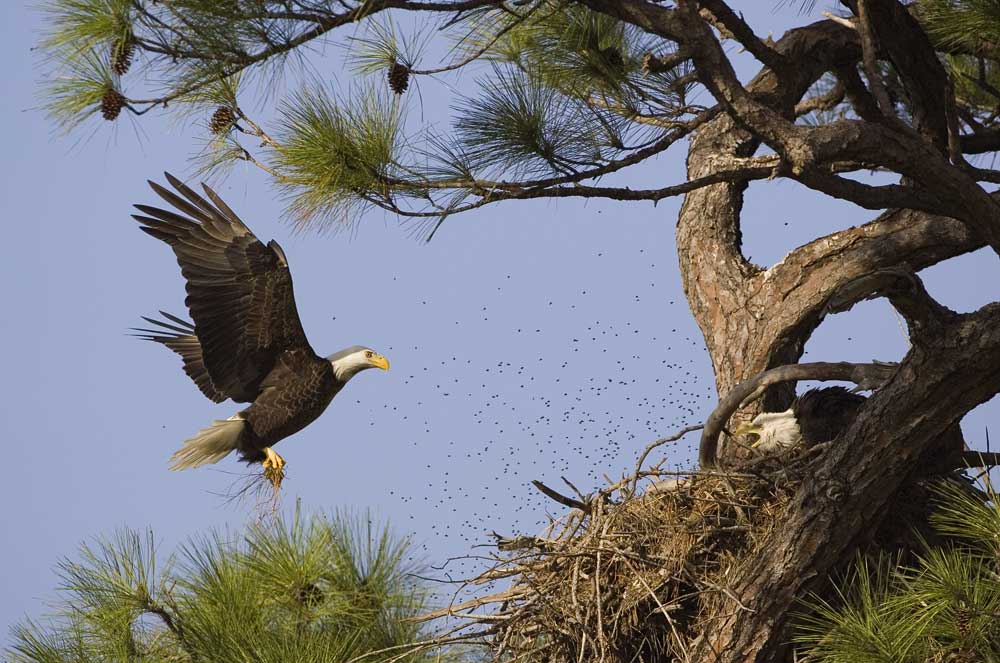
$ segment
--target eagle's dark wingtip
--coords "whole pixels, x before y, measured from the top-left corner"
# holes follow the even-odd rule
[[[144,225],[145,226],[140,226],[140,230],[153,237],[168,244],[171,244],[175,237],[169,233],[166,233],[157,229],[149,227]]]
[[[143,340],[152,341],[162,343],[168,338],[155,330],[140,328],[128,328],[126,335]],[[143,318],[147,320],[149,318]]]
[[[144,316],[139,317],[147,323],[152,325],[157,329],[131,328],[132,331],[136,331],[161,335],[165,333],[164,329],[171,334],[181,336],[193,335],[195,332],[195,327],[183,319],[161,310],[158,312],[168,320],[166,321]]]
[[[166,318],[171,321],[182,327],[187,329],[189,332],[193,332],[195,329],[194,325],[187,321],[177,316],[165,311],[161,310],[160,309],[159,313]]]
[[[161,185],[154,181],[148,180],[149,185],[155,193],[169,202],[170,202],[169,196],[174,194]]]
[[[181,187],[185,186],[182,181],[168,172],[164,170],[164,176],[169,183],[176,188],[180,189]]]

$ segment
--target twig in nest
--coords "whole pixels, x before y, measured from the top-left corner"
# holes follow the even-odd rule
[[[490,635],[490,629],[466,634],[454,635],[466,627],[458,626],[445,632],[439,636],[419,641],[386,647],[378,650],[370,651],[350,659],[347,663],[358,663],[363,660],[375,657],[380,657],[386,653],[404,651],[398,658],[405,658],[416,652],[451,644],[464,643],[474,643]],[[396,658],[388,659],[389,660],[396,660]],[[379,660],[387,660],[382,658]]]
[[[677,629],[675,623],[668,610],[644,578],[632,565],[627,558],[623,558],[624,562],[629,568],[648,594],[653,599],[669,626],[677,647],[686,662],[689,658],[689,654],[684,642]]]
[[[496,546],[499,551],[508,551],[534,548],[541,550],[545,550],[549,542],[547,540],[532,536],[526,536],[506,537],[494,531],[492,534],[496,539]]]
[[[540,481],[536,480],[530,481],[538,490],[551,499],[563,505],[571,508],[580,510],[584,512],[589,513],[591,509],[590,505],[573,498],[561,494],[547,486]]]
[[[649,444],[640,455],[636,465],[634,476],[635,480],[633,481],[629,491],[630,494],[634,494],[636,484],[642,471],[642,466],[651,452],[658,447],[668,443],[676,441],[691,432],[703,429],[705,425],[689,426],[670,436],[660,438]]]
[[[744,605],[734,593],[727,587],[709,581],[703,576],[699,577],[698,574],[689,563],[684,563],[683,569],[689,580],[697,586],[705,587],[709,590],[719,592],[725,595],[737,605],[739,609],[751,613],[756,613],[756,611]]]

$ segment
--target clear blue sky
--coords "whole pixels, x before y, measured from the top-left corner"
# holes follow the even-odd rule
[[[300,313],[311,342],[322,355],[359,342],[383,351],[393,363],[390,373],[366,372],[351,383],[319,421],[279,446],[288,463],[287,505],[300,497],[305,508],[370,507],[403,532],[413,532],[420,553],[431,562],[466,553],[490,531],[532,530],[550,508],[527,484],[534,477],[557,485],[562,474],[585,489],[628,468],[646,442],[700,420],[715,402],[708,358],[680,290],[672,236],[679,200],[637,205],[569,200],[504,204],[450,219],[430,245],[417,243],[392,218],[374,213],[353,233],[296,235],[280,221],[280,202],[261,173],[239,168],[219,190],[262,240],[277,238],[290,258]],[[170,250],[138,231],[129,214],[132,203],[155,201],[145,182],[167,169],[185,175],[198,127],[179,127],[158,115],[101,126],[85,141],[58,138],[37,106],[38,61],[32,51],[41,19],[27,7],[10,2],[1,9],[0,42],[5,68],[3,191],[4,256],[0,266],[3,301],[0,328],[5,357],[0,393],[0,437],[3,451],[0,627],[42,612],[56,582],[53,565],[86,538],[124,526],[153,528],[166,550],[209,527],[239,526],[249,517],[250,505],[226,506],[218,496],[242,468],[230,459],[216,468],[177,473],[167,471],[167,459],[183,440],[215,418],[227,417],[240,406],[209,403],[181,371],[179,359],[164,349],[126,336],[127,329],[160,308],[183,314],[183,284]],[[782,182],[754,184],[747,196],[746,249],[757,263],[771,264],[791,248],[820,234],[866,221],[871,214]],[[905,338],[890,308],[877,301],[827,320],[807,348],[809,360],[894,360],[904,354]],[[924,273],[930,290],[953,309],[970,310],[996,297],[1000,274],[995,256],[980,252]],[[633,186],[681,181],[684,146],[628,176]],[[772,13],[772,2],[737,3],[761,34],[803,22],[793,8]],[[984,429],[998,414],[995,402],[975,411],[964,423],[969,441],[981,443]],[[424,87],[425,121],[436,122],[449,103],[448,89]],[[688,465],[693,438],[675,448],[671,460]]]

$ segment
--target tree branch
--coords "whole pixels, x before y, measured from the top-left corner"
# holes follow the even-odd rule
[[[911,342],[918,345],[926,335],[939,333],[943,326],[953,320],[956,314],[939,303],[931,297],[916,274],[902,267],[895,267],[874,272],[846,284],[829,300],[827,305],[830,312],[837,312],[849,309],[857,302],[879,296],[886,297],[907,323]]]
[[[948,100],[951,89],[948,76],[935,49],[923,28],[898,0],[857,0],[856,4],[864,41],[866,31],[871,31],[878,43],[878,49],[890,60],[902,83],[914,125],[918,133],[941,154],[948,152]],[[874,90],[880,106],[884,103],[880,97],[881,77],[876,69],[868,72]],[[869,67],[867,45],[865,51],[865,67]],[[876,57],[873,49],[870,57]],[[887,113],[888,118],[896,115]]]
[[[844,100],[846,93],[846,86],[843,80],[838,79],[837,83],[829,90],[824,93],[810,98],[796,104],[794,110],[795,117],[799,117],[815,111],[826,111],[834,108]]]
[[[386,10],[397,9],[411,11],[462,12],[474,9],[500,5],[502,0],[458,0],[451,2],[420,2],[409,0],[367,0],[340,14],[311,14],[306,17],[297,17],[315,24],[315,26],[285,41],[267,46],[256,53],[227,56],[191,51],[186,52],[173,48],[158,46],[147,40],[141,40],[137,42],[142,49],[168,57],[209,61],[221,61],[228,64],[219,74],[185,85],[162,96],[142,99],[126,99],[131,106],[154,106],[168,103],[215,82],[237,74],[252,66],[291,51],[337,28]],[[149,20],[156,18],[147,11],[143,11],[144,16]]]
[[[788,67],[788,60],[780,53],[762,41],[754,32],[741,16],[737,14],[722,0],[699,0],[698,4],[710,13],[711,18],[720,24],[719,31],[725,30],[762,64],[776,71],[781,72]]]
[[[600,187],[577,184],[570,186],[543,186],[526,188],[516,183],[480,183],[473,180],[463,185],[474,189],[482,197],[479,201],[451,209],[448,214],[460,213],[505,200],[522,200],[542,198],[563,198],[567,197],[602,198],[623,201],[656,201],[680,195],[721,182],[757,180],[776,176],[781,170],[781,165],[776,156],[747,159],[747,165],[740,164],[738,160],[731,168],[718,171],[704,177],[658,189],[633,189],[617,187]],[[430,212],[411,211],[390,205],[390,210],[403,216],[417,218],[433,218],[442,216],[440,211]],[[448,182],[447,188],[464,186],[458,182]],[[420,182],[412,182],[405,185],[420,189]],[[403,188],[403,182],[395,182],[396,187]]]
[[[858,29],[861,39],[864,69],[873,95],[882,114],[886,118],[895,118],[896,114],[894,106],[882,81],[877,61],[877,46],[875,42],[875,33],[866,0],[858,0],[857,4],[858,24]]]

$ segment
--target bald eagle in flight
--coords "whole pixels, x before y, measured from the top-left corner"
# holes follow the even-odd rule
[[[781,412],[766,412],[759,414],[749,422],[744,423],[735,430],[736,434],[752,435],[756,438],[751,446],[766,451],[781,451],[801,444],[811,446],[835,439],[853,420],[867,399],[840,386],[808,390],[797,398],[788,410]]]
[[[142,317],[153,329],[135,329],[142,338],[162,344],[181,356],[184,370],[206,397],[217,403],[227,399],[251,405],[226,420],[216,421],[190,439],[172,457],[171,469],[180,470],[215,463],[235,450],[246,463],[262,463],[266,472],[281,472],[285,462],[271,447],[314,421],[355,374],[369,368],[389,369],[387,358],[365,346],[352,346],[322,359],[307,342],[295,305],[290,272],[284,252],[275,241],[263,244],[213,190],[202,184],[211,203],[168,173],[164,175],[177,194],[151,181],[151,188],[178,212],[137,204],[140,214],[133,215],[143,231],[172,247],[186,282],[186,304],[194,324],[161,311],[164,320]]]

